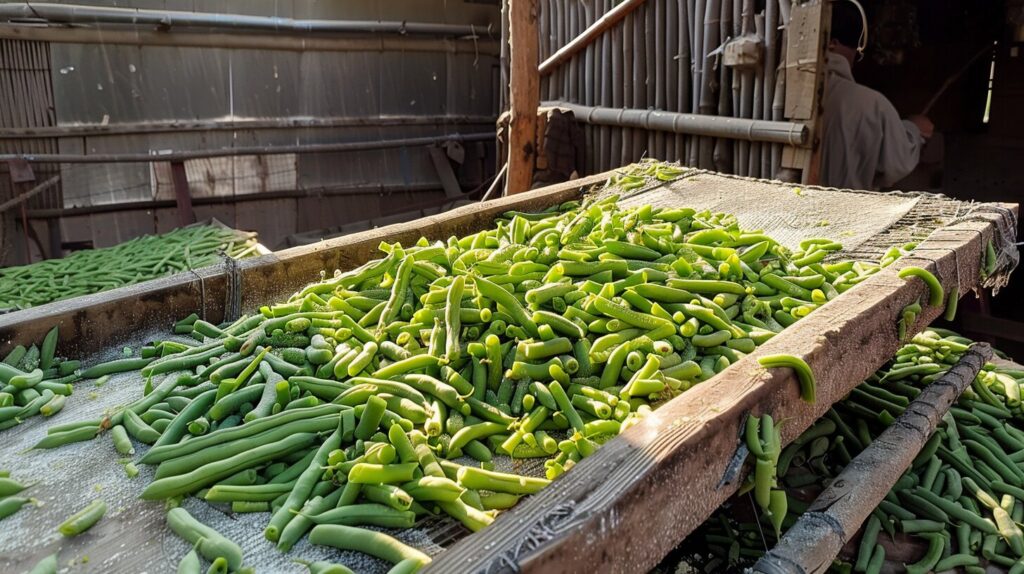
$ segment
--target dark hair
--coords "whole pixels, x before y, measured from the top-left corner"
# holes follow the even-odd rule
[[[853,49],[857,48],[862,31],[862,21],[860,12],[852,3],[846,0],[833,0],[831,4],[832,11],[831,22],[831,38],[843,45]]]

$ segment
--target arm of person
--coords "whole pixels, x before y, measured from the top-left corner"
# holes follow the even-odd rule
[[[879,153],[877,183],[883,187],[890,186],[911,173],[918,164],[922,147],[928,134],[923,133],[922,126],[930,132],[931,122],[922,117],[902,120],[893,105],[883,98],[879,102],[883,135]]]

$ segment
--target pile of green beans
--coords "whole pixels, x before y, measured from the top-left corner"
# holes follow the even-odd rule
[[[904,543],[916,539],[925,550],[918,560],[905,565],[907,573],[938,572],[960,568],[969,574],[981,574],[989,564],[1019,574],[1024,570],[1024,417],[1020,393],[1024,372],[988,363],[946,415],[938,430],[866,522],[855,557],[837,560],[830,571],[879,573],[886,556],[878,536],[905,535]],[[944,375],[960,358],[972,342],[949,331],[934,328],[915,335],[885,367],[855,389],[795,441],[783,449],[776,465],[781,485],[785,487],[790,515],[783,522],[784,529],[790,527],[813,499],[813,495],[835,478],[859,452],[879,436],[920,392],[922,387]],[[765,551],[764,533],[769,547],[778,537],[755,523],[739,521],[749,504],[744,495],[718,511],[691,539],[704,541],[713,556],[702,565],[707,572],[753,564]],[[759,491],[757,475],[743,490]]]
[[[211,225],[191,225],[160,235],[148,235],[129,240],[114,247],[79,251],[60,259],[51,259],[23,266],[0,269],[0,313],[24,309],[74,297],[108,290],[216,263],[221,253],[237,259],[258,255],[256,235]]]
[[[424,516],[444,513],[475,532],[491,523],[497,513],[547,485],[608,440],[641,421],[655,407],[715,375],[794,322],[880,270],[883,264],[831,261],[841,246],[828,240],[807,240],[794,254],[763,233],[743,230],[731,215],[680,208],[618,208],[615,197],[566,203],[541,213],[506,212],[494,228],[444,242],[418,241],[415,245],[381,244],[383,257],[310,285],[286,300],[229,324],[214,325],[192,315],[174,326],[181,338],[145,346],[138,357],[92,367],[117,371],[139,369],[146,382],[146,395],[98,420],[62,426],[59,433],[109,430],[119,453],[130,455],[134,440],[152,445],[138,461],[158,467],[142,498],[173,499],[192,494],[241,512],[271,512],[264,536],[286,552],[309,530],[312,542],[358,550],[396,563],[396,571],[414,571],[430,558],[364,526],[409,528]],[[545,477],[531,477],[495,471],[494,456],[544,459]],[[764,366],[796,369],[804,398],[813,400],[813,374],[796,357],[774,356]],[[894,248],[884,265],[904,253]]]
[[[58,327],[53,327],[39,344],[27,348],[20,345],[13,348],[0,362],[0,431],[16,426],[31,417],[39,415],[50,417],[61,411],[74,389],[73,384],[82,378],[79,361],[63,359],[54,355],[59,335]]]
[[[10,471],[0,471],[0,521],[16,513],[27,504],[31,502],[35,503],[34,499],[22,496],[29,487],[29,486],[10,478]]]

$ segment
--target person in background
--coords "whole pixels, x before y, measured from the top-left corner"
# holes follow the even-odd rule
[[[820,179],[822,185],[840,188],[871,190],[889,186],[911,173],[918,164],[922,146],[932,135],[935,126],[927,117],[915,115],[903,120],[893,105],[881,93],[856,83],[852,74],[852,67],[863,48],[863,25],[860,10],[849,0],[837,0],[832,3],[832,29],[827,62],[827,75],[823,118],[823,134]]]

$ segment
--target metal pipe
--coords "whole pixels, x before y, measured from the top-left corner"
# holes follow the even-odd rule
[[[111,24],[141,26],[155,26],[163,30],[175,27],[206,28],[218,28],[295,33],[330,33],[417,34],[451,36],[477,36],[481,33],[490,33],[489,24],[474,25],[409,22],[399,21],[375,21],[300,19],[252,15],[106,7],[45,3],[0,3],[0,18],[11,21],[50,22],[65,24]]]
[[[551,73],[554,68],[588,46],[606,30],[615,24],[643,3],[646,0],[625,0],[617,6],[603,15],[592,23],[580,34],[540,64],[538,71],[543,76]]]
[[[28,139],[76,136],[89,137],[165,133],[259,130],[358,127],[460,125],[493,125],[497,118],[493,116],[455,115],[432,115],[426,116],[404,115],[382,115],[357,117],[292,117],[249,119],[221,119],[186,121],[177,120],[105,124],[95,123],[34,127],[0,127],[0,139]]]
[[[356,142],[278,146],[247,146],[228,148],[173,152],[165,154],[137,153],[79,154],[0,154],[0,161],[7,161],[19,159],[35,163],[140,163],[181,161],[204,158],[241,156],[246,155],[272,155],[362,151],[425,146],[451,141],[466,142],[493,141],[496,136],[492,133],[472,133],[435,136]]]
[[[720,137],[747,141],[781,143],[797,146],[805,145],[808,137],[808,130],[805,124],[762,120],[748,120],[737,118],[667,112],[656,110],[606,108],[562,102],[542,102],[542,107],[553,107],[572,111],[578,120],[591,125],[629,127],[651,130],[657,130],[708,137]]]
[[[185,32],[170,33],[152,30],[104,30],[88,28],[43,27],[23,25],[0,24],[0,38],[6,39],[40,41],[55,43],[149,46],[243,49],[259,49],[289,51],[388,52],[400,51],[417,52],[469,53],[493,56],[499,54],[498,42],[491,40],[469,40],[446,38],[428,38],[404,36],[393,37],[378,35],[339,37],[280,35],[243,33]]]
[[[951,405],[972,382],[994,352],[986,343],[975,343],[952,369],[927,387],[885,431],[849,463],[787,532],[772,550],[765,554],[749,571],[758,574],[802,574],[827,571],[845,543],[849,541],[922,449]]]
[[[321,187],[316,188],[258,192],[235,195],[192,197],[192,205],[221,205],[272,200],[356,196],[375,196],[405,193],[444,192],[437,184],[427,183],[425,184],[403,184]],[[129,211],[149,211],[157,209],[172,209],[176,207],[176,199],[162,200],[133,201],[63,208],[29,209],[28,214],[29,219],[50,219]],[[451,201],[443,197],[441,203]]]

